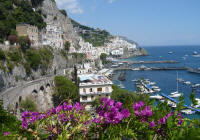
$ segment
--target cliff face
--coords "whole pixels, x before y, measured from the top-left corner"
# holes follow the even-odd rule
[[[72,24],[70,19],[69,17],[62,14],[57,7],[56,2],[52,0],[44,0],[41,6],[38,7],[41,11],[45,22],[48,23],[57,25],[61,27],[64,34],[63,36],[64,40],[71,40],[75,46],[76,45],[78,44],[79,37],[77,33],[75,31]]]

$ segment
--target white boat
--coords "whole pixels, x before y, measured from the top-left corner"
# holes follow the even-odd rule
[[[138,79],[134,79],[130,81],[136,82],[137,80]]]
[[[174,108],[178,107],[177,106],[176,103],[173,102],[169,100],[167,102],[168,105]]]
[[[173,98],[178,97],[179,97],[183,94],[179,93],[176,93],[178,94],[168,95],[171,97],[175,97]]]
[[[131,70],[135,71],[139,71],[141,69],[137,68],[134,68]]]
[[[199,52],[195,51],[194,50],[193,55],[198,55],[198,53]]]
[[[154,99],[158,99],[159,100],[163,98],[163,97],[157,94],[158,95],[151,96],[148,98]]]
[[[198,53],[197,55],[193,55],[193,57],[200,57],[200,55]]]
[[[182,93],[179,93],[178,90],[178,71],[177,74],[177,90],[176,91],[171,93],[169,96],[172,97],[180,97]],[[179,78],[179,80],[180,80],[180,79]]]
[[[186,110],[181,110],[182,113],[187,114],[194,114],[196,112],[191,110],[192,109],[184,109]]]
[[[172,54],[174,52],[170,51],[169,50],[168,54]]]
[[[179,82],[183,82],[185,81],[181,78],[178,78],[177,81]]]
[[[189,81],[183,82],[187,85],[190,85],[192,83]]]
[[[151,85],[155,85],[157,83],[153,82],[148,83]]]
[[[154,88],[153,90],[156,92],[160,92],[162,90],[159,88]]]

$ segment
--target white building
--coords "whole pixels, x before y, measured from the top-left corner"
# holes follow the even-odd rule
[[[47,24],[46,28],[47,29],[43,31],[42,34],[41,39],[42,45],[48,45],[56,49],[62,49],[64,48],[64,44],[62,36],[63,34],[62,29],[61,27],[54,24]]]
[[[85,75],[81,75],[77,76],[80,78],[79,91],[80,97],[80,101],[83,105],[85,102],[86,106],[86,109],[89,110],[91,109],[91,104],[97,97],[101,97],[102,96],[110,98],[111,92],[113,91],[112,86],[113,83],[107,77],[99,75],[91,74],[83,74]]]

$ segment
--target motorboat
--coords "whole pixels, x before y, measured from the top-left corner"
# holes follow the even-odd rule
[[[169,50],[168,54],[172,54],[174,52],[170,51]]]
[[[191,109],[185,109],[180,111],[185,114],[194,114],[196,112],[191,110]]]
[[[189,81],[183,82],[187,85],[190,85],[192,83]]]
[[[137,82],[137,79],[134,79],[130,81]]]
[[[150,96],[149,98],[154,99],[158,99],[159,100],[164,98],[162,96],[157,94],[157,95]]]
[[[194,50],[193,55],[198,55],[198,53],[199,52],[195,51]]]
[[[148,83],[151,85],[155,85],[157,83],[153,82]]]
[[[177,94],[169,95],[171,97],[175,97],[173,98],[178,97],[179,97],[183,94],[179,93],[175,93]]]
[[[179,82],[183,82],[185,81],[181,78],[178,78],[177,81]]]
[[[134,68],[131,70],[135,71],[139,71],[141,69],[139,68]]]

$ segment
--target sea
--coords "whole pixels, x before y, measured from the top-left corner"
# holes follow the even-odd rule
[[[118,78],[114,78],[113,83],[117,85],[121,84],[124,85],[125,89],[129,90],[130,91],[135,91],[137,90],[135,84],[132,80],[137,79],[143,78],[148,79],[153,82],[156,82],[156,86],[157,86],[161,89],[160,93],[164,93],[168,95],[172,92],[175,92],[177,89],[177,76],[178,74],[178,78],[182,78],[185,81],[190,81],[192,85],[187,85],[182,82],[178,82],[178,88],[179,92],[183,93],[185,102],[185,104],[190,105],[191,105],[190,96],[190,92],[191,94],[192,90],[191,86],[194,84],[200,84],[200,74],[192,73],[189,72],[185,70],[163,70],[157,71],[153,70],[139,71],[135,71],[127,70],[126,73],[126,80],[121,82],[116,79]],[[175,60],[179,62],[180,63],[167,64],[169,63],[155,64],[134,64],[133,66],[135,67],[143,65],[145,66],[154,67],[181,67],[200,68],[200,57],[195,57],[192,52],[196,51],[199,55],[200,53],[200,46],[153,46],[151,47],[143,47],[148,51],[149,55],[150,56],[134,57],[125,60],[144,61],[148,61],[169,60]],[[188,118],[192,118],[190,119],[196,118],[200,119],[200,114],[194,113],[196,114],[188,115],[184,115]],[[195,90],[195,96],[196,98],[200,98],[200,88]],[[115,75],[119,75],[120,71],[118,71]],[[167,53],[169,52],[174,52],[171,54]]]

